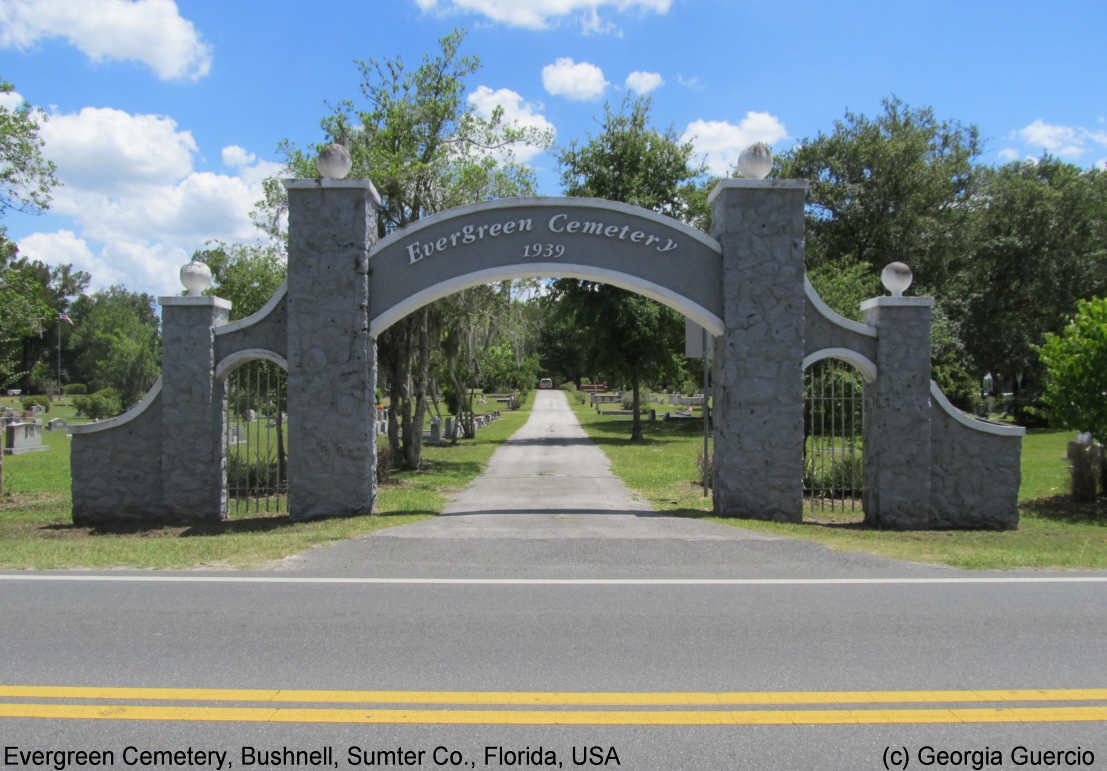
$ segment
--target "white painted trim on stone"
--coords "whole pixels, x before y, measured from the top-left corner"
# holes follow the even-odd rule
[[[721,335],[724,329],[722,320],[710,311],[665,287],[629,274],[586,265],[559,263],[525,263],[500,266],[464,274],[430,286],[410,296],[371,319],[369,334],[375,338],[390,326],[422,306],[471,286],[510,279],[554,276],[599,281],[621,287],[644,295],[675,308],[704,328],[713,336]]]
[[[226,299],[213,296],[165,296],[158,298],[159,304],[163,306],[206,306],[218,308],[230,311],[232,305],[231,301]]]
[[[829,358],[839,359],[852,365],[860,371],[866,383],[871,383],[876,380],[878,373],[877,365],[864,355],[850,349],[834,347],[821,349],[804,357],[802,366],[804,370],[810,365],[818,361]]]
[[[219,326],[214,329],[214,334],[218,336],[231,333],[245,328],[264,320],[284,298],[287,293],[287,279],[285,279],[266,303],[256,312],[244,318],[231,323]]]
[[[399,230],[394,231],[371,247],[369,258],[398,242],[420,232],[424,228],[443,222],[487,211],[523,207],[533,207],[555,209],[575,208],[580,209],[593,209],[630,215],[649,220],[694,239],[718,254],[722,253],[721,245],[707,234],[670,217],[642,208],[623,203],[593,198],[561,197],[533,197],[529,198],[509,198],[477,203],[452,209],[422,218]]]
[[[215,371],[215,380],[222,380],[236,366],[247,361],[260,360],[269,360],[288,372],[288,362],[283,356],[267,349],[257,348],[238,350],[226,356],[217,365]]]
[[[155,382],[141,400],[124,413],[120,415],[98,423],[74,424],[68,426],[67,431],[71,434],[83,434],[94,433],[114,428],[125,424],[135,419],[146,410],[162,390],[162,377],[159,375]]]
[[[865,311],[877,307],[930,307],[934,305],[934,298],[921,296],[880,296],[863,301],[860,306],[861,310]]]
[[[849,319],[839,314],[829,307],[819,295],[805,273],[804,280],[804,290],[808,299],[819,313],[829,322],[846,330],[874,338],[878,337],[878,328]]]
[[[313,178],[311,179],[283,179],[282,184],[286,189],[367,189],[370,193],[371,198],[378,208],[381,204],[381,197],[370,179],[333,179]]]
[[[1017,426],[1002,425],[973,418],[951,404],[936,382],[931,379],[930,391],[932,397],[943,410],[961,424],[974,430],[999,436],[1024,436],[1026,432],[1025,427]]]

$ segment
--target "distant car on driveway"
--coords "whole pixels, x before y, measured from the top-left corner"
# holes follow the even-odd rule
[[[553,382],[551,378],[541,378],[539,382],[538,389],[551,389],[554,387]]]

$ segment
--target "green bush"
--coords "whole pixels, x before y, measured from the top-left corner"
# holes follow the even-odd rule
[[[228,492],[233,497],[259,497],[287,492],[287,481],[280,478],[278,463],[275,458],[260,458],[248,459],[233,452],[228,459],[227,468]]]
[[[804,464],[803,483],[804,489],[809,491],[842,493],[854,497],[861,497],[864,481],[862,453],[835,455],[829,462],[817,461],[812,453],[809,453]]]
[[[561,389],[567,392],[573,392],[577,391],[576,385],[571,381],[566,381],[561,387]]]
[[[587,400],[587,393],[580,391],[574,391],[573,396],[579,404],[584,404]]]
[[[50,401],[47,396],[39,395],[23,397],[22,406],[25,411],[32,410],[35,405],[43,407],[44,411],[48,413],[50,410]]]
[[[86,396],[76,395],[72,400],[78,415],[83,415],[91,419],[99,419],[111,417],[119,414],[123,411],[121,399],[117,390],[109,387]]]
[[[67,395],[82,395],[87,394],[87,385],[82,383],[72,383],[63,386],[63,393]]]

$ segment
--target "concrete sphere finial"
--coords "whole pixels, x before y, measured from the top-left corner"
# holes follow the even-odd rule
[[[321,150],[315,161],[316,168],[323,177],[329,179],[344,179],[352,167],[352,159],[346,147],[337,143],[331,143]]]
[[[743,177],[751,179],[765,179],[771,171],[773,160],[771,150],[767,144],[759,142],[748,146],[740,155],[738,161],[738,169]]]
[[[211,270],[205,263],[194,256],[191,261],[182,267],[180,271],[180,280],[187,290],[188,296],[201,296],[204,291],[213,285]]]
[[[913,274],[910,268],[903,262],[896,261],[886,265],[881,274],[881,279],[884,286],[894,297],[902,296],[905,291],[909,288],[913,280]]]

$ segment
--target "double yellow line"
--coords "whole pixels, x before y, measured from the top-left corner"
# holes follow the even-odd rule
[[[25,718],[299,723],[465,724],[520,725],[736,725],[1068,722],[1107,721],[1107,689],[973,690],[794,692],[493,692],[139,688],[0,685],[0,717]],[[244,706],[211,706],[211,702]],[[129,702],[168,702],[155,705]]]

